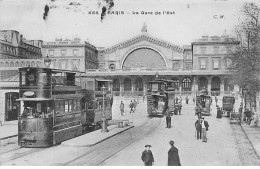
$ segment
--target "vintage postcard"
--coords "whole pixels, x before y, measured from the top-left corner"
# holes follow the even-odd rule
[[[259,24],[260,4],[259,0],[0,0],[0,166],[7,166],[260,166],[260,122],[260,57],[259,38],[260,28]]]

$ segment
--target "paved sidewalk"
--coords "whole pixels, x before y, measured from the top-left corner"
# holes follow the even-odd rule
[[[255,150],[259,157],[260,157],[260,129],[259,125],[258,127],[252,127],[249,125],[243,122],[241,125],[241,126],[248,138]]]
[[[121,128],[119,128],[115,125],[111,126],[108,126],[108,132],[104,133],[101,132],[101,129],[99,130],[94,131],[90,133],[68,140],[61,143],[62,146],[79,147],[86,147],[93,146],[112,137],[125,131],[129,129],[135,127],[133,126],[128,126]]]
[[[18,121],[16,120],[13,121],[5,122],[3,126],[0,126],[0,140],[1,140],[17,136],[18,134]]]

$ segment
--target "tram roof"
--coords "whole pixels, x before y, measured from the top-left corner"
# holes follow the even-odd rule
[[[50,71],[54,73],[86,73],[84,72],[76,71],[61,69],[48,68],[36,67],[21,67],[23,68],[19,68],[19,71],[27,69],[36,69],[44,71],[42,72]]]

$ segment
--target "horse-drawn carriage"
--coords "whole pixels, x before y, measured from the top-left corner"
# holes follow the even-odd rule
[[[230,114],[233,114],[231,113],[235,111],[234,110],[235,98],[232,96],[223,96],[222,103],[222,111],[224,115],[225,113],[227,117],[230,117]]]
[[[225,113],[227,117],[230,117],[230,123],[238,123],[239,125],[241,124],[242,112],[238,111],[240,112],[235,112],[234,107],[235,101],[235,97],[231,96],[223,96],[222,103],[222,111],[224,115]]]

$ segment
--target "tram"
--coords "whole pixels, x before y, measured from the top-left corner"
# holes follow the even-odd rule
[[[173,112],[175,108],[175,91],[173,87],[173,81],[169,80],[161,79],[162,80],[157,79],[156,80],[150,81],[148,82],[147,99],[147,111],[149,116],[163,116],[165,113],[168,108],[169,110],[169,111]]]
[[[89,108],[89,104],[99,100],[95,98],[95,91],[86,89],[87,84],[76,78],[77,72],[48,68],[24,67],[19,69],[19,97],[21,113],[18,118],[18,144],[22,147],[47,147],[58,144],[64,141],[81,135],[88,126],[95,125],[101,123],[101,119],[92,114],[104,108],[105,116],[107,120],[112,119],[110,104],[106,104],[106,102],[110,102],[108,97],[104,95],[105,104],[97,103],[93,111]]]
[[[201,107],[202,110],[201,115],[203,116],[207,116],[211,115],[211,107],[212,99],[210,95],[208,95],[208,90],[207,92],[206,88],[204,88],[200,91],[199,92],[196,97],[196,105]]]

